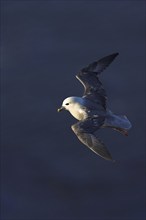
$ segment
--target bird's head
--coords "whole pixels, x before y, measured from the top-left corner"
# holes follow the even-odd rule
[[[83,99],[79,97],[69,97],[65,99],[62,104],[61,108],[58,109],[58,113],[59,112],[63,110],[66,110],[71,111],[69,110],[73,109],[76,104],[82,105],[83,103]]]

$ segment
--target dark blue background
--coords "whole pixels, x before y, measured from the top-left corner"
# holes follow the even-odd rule
[[[144,74],[145,54],[145,16],[144,1],[54,1],[2,1],[2,19],[1,23],[2,57],[1,73],[2,85],[2,122],[1,175],[2,179],[1,190],[2,194],[1,201],[2,220],[108,220],[144,220],[145,206],[145,195],[144,191],[145,187],[145,125],[145,96],[145,78]],[[56,110],[61,104],[63,99],[72,95],[82,96],[83,86],[76,80],[75,75],[80,69],[89,63],[114,52],[121,53],[106,71],[102,74],[101,78],[108,95],[110,109],[119,114],[126,114],[134,126],[129,133],[129,138],[113,131],[106,129],[99,131],[99,135],[108,147],[117,162],[113,164],[100,158],[80,143],[69,127],[76,121],[68,112],[58,114]]]

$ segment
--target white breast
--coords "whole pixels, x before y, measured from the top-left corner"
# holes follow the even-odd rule
[[[71,106],[73,107],[69,109],[70,112],[73,116],[74,117],[78,120],[82,120],[86,118],[87,114],[83,108],[81,108],[81,106],[77,104],[73,106]]]

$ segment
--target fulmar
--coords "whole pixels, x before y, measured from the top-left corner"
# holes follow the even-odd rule
[[[117,115],[112,112],[107,106],[107,96],[102,84],[99,79],[100,73],[116,58],[119,53],[114,53],[90,64],[86,67],[81,69],[75,77],[83,84],[84,88],[84,93],[82,97],[78,97],[74,96],[66,98],[63,102],[61,108],[58,109],[58,113],[63,110],[67,110],[71,113],[73,117],[79,121],[77,123],[71,126],[72,129],[80,141],[95,153],[101,157],[107,160],[113,161],[112,157],[109,151],[101,140],[97,136],[96,131],[101,128],[111,128],[117,131],[126,136],[128,135],[128,131],[131,127],[131,123],[125,115]]]

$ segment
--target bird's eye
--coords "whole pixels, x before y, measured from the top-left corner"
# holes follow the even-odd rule
[[[64,104],[67,105],[69,105],[69,103]]]

